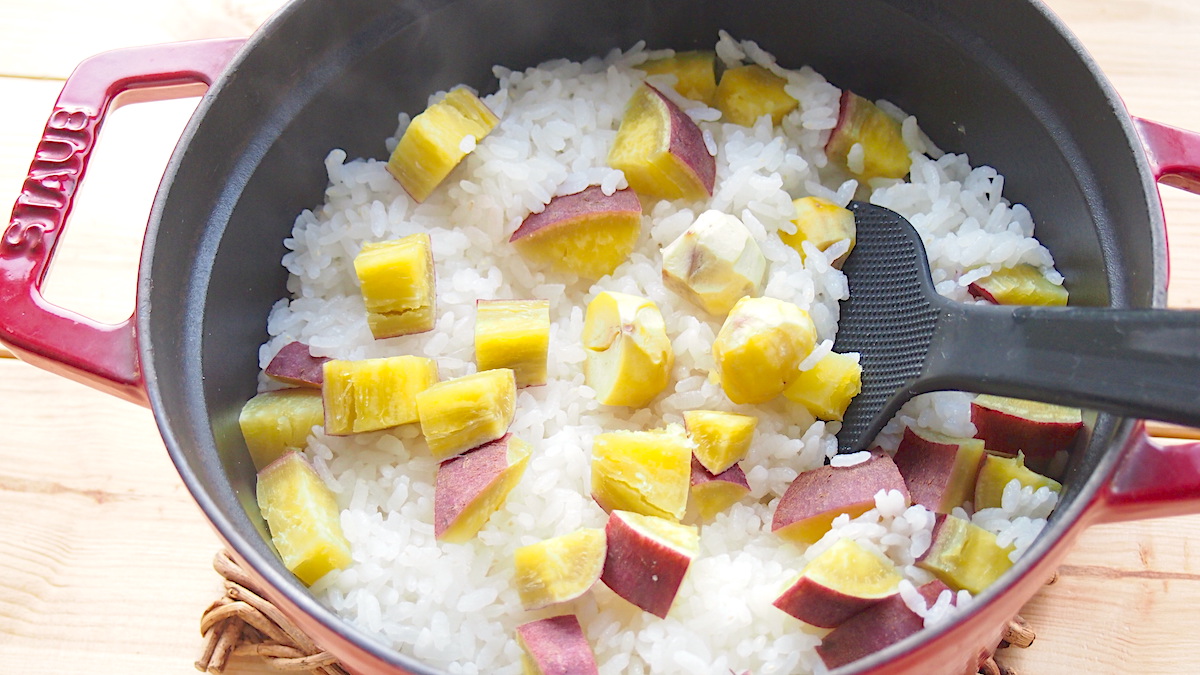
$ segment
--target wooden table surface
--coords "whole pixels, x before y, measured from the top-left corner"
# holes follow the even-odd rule
[[[172,467],[149,412],[8,358],[0,358],[0,577],[0,673],[182,674],[191,672],[201,644],[198,627],[199,614],[222,590],[209,562],[220,545]],[[1006,650],[1007,663],[1026,673],[1161,673],[1189,671],[1190,654],[1200,641],[1200,515],[1091,528],[1060,569],[1059,581],[1038,595],[1024,611],[1040,636],[1029,650]],[[0,200],[14,200],[63,77],[83,58],[105,49],[199,37],[246,34],[270,11],[269,2],[246,0],[60,0],[52,4],[27,0],[0,0]],[[153,191],[192,104],[176,102],[124,107],[110,119],[46,292],[51,300],[104,320],[116,320],[130,313],[140,240]],[[1200,4],[1192,0],[1050,0],[1050,4],[1092,53],[1134,114],[1200,131]],[[1200,198],[1163,188],[1173,253],[1171,305],[1200,308]],[[258,664],[238,660],[226,672],[245,675],[273,672]]]

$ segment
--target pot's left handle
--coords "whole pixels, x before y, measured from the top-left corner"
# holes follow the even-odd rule
[[[0,341],[22,360],[145,406],[147,400],[138,359],[133,316],[117,324],[104,324],[47,302],[39,291],[66,223],[105,115],[125,103],[195,96],[209,87],[224,70],[244,42],[242,38],[199,41],[122,49],[100,54],[83,61],[67,79],[51,113],[8,224],[0,239]]]

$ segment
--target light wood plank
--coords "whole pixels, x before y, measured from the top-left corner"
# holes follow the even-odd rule
[[[0,361],[0,402],[3,406],[4,433],[0,437],[0,499],[5,517],[0,520],[0,539],[6,543],[0,559],[0,670],[34,675],[85,671],[100,675],[134,673],[191,674],[201,645],[198,628],[201,611],[222,592],[220,580],[209,564],[220,544],[171,465],[149,411],[12,360]],[[230,675],[261,675],[272,671],[251,661],[239,661]]]
[[[0,51],[0,75],[58,79],[65,78],[79,62],[94,54],[113,49],[191,39],[248,35],[276,8],[284,4],[284,0],[127,0],[96,2],[89,0],[60,0],[51,4],[30,0],[0,0],[0,26],[5,38],[5,48]]]

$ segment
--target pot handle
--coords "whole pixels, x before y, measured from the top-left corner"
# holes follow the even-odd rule
[[[118,324],[104,324],[47,302],[39,290],[64,227],[106,114],[127,103],[178,98],[199,95],[217,79],[244,42],[244,38],[207,40],[122,49],[103,53],[83,61],[66,80],[47,123],[9,222],[0,239],[0,342],[22,360],[141,405],[148,404],[138,359],[133,315]]]
[[[1138,117],[1133,117],[1133,124],[1142,141],[1146,156],[1155,179],[1160,183],[1200,195],[1200,134]]]
[[[1150,438],[1143,423],[1139,423],[1121,457],[1120,463],[1104,495],[1104,506],[1100,509],[1099,518],[1102,522],[1114,522],[1186,514],[1200,512],[1200,443],[1192,442],[1164,445]],[[1149,165],[1157,182],[1200,195],[1200,134],[1134,116],[1133,123],[1142,141]]]

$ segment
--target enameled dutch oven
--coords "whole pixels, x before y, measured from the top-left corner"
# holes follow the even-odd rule
[[[758,42],[788,66],[811,65],[837,85],[876,98],[886,98],[917,115],[936,144],[998,168],[1006,177],[1006,195],[1029,206],[1077,304],[1122,307],[1162,306],[1166,292],[1166,243],[1156,181],[1200,192],[1200,136],[1130,117],[1104,77],[1068,31],[1040,3],[1014,0],[766,0],[760,1],[620,0],[580,3],[545,0],[296,0],[248,40],[217,40],[117,51],[90,58],[66,81],[0,244],[0,340],[29,362],[152,408],[180,475],[222,538],[269,588],[269,598],[355,673],[433,673],[430,668],[392,651],[329,613],[280,563],[266,543],[254,496],[254,471],[239,434],[237,411],[254,393],[258,354],[270,305],[286,293],[282,243],[299,211],[320,202],[326,179],[321,159],[335,146],[354,156],[378,156],[400,110],[419,112],[431,92],[462,82],[490,91],[492,63],[520,69],[554,57],[582,58],[645,40],[651,47],[710,48],[720,28]],[[1093,416],[1067,468],[1064,497],[1046,532],[1012,571],[959,621],[894,645],[843,672],[972,673],[982,655],[996,646],[1002,627],[1047,579],[1081,530],[1093,523],[1192,512],[1200,505],[1200,446],[1154,446],[1138,420]],[[191,94],[208,87],[166,171],[148,224],[134,316],[119,325],[103,325],[47,303],[38,291],[104,116],[118,103]]]

